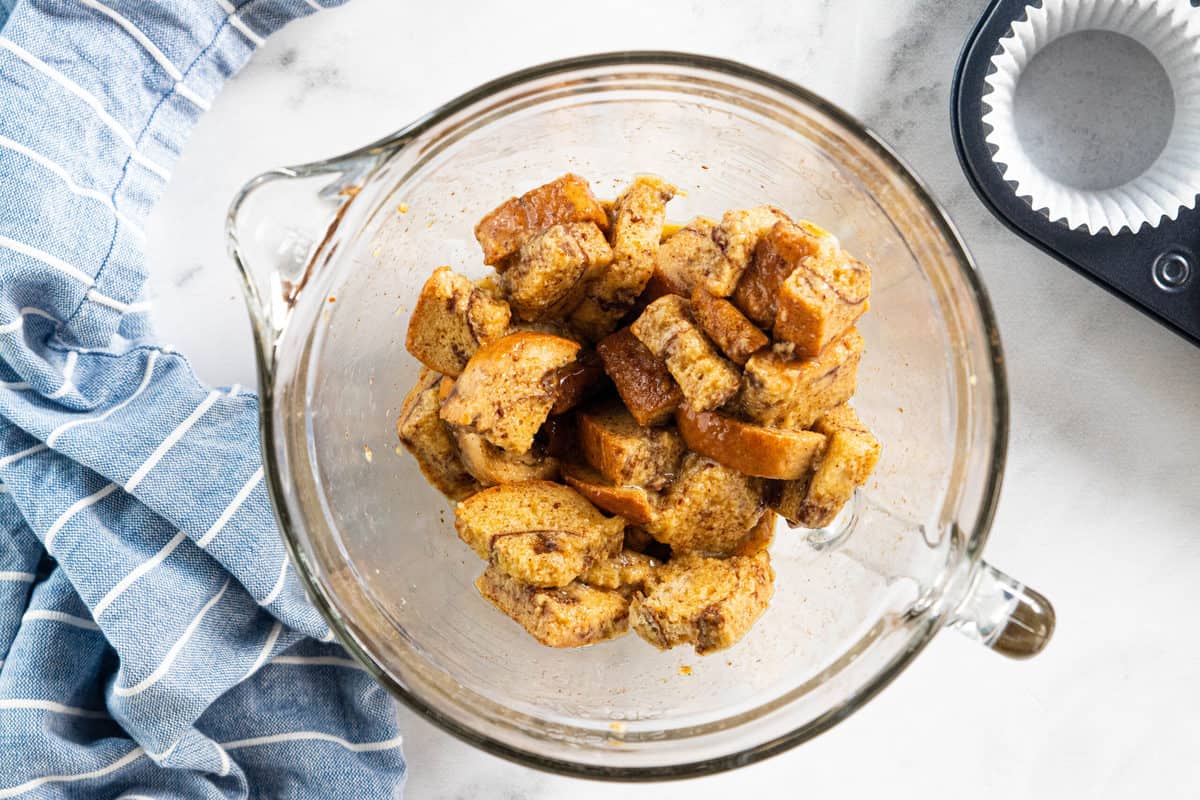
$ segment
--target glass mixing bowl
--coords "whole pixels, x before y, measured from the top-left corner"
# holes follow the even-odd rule
[[[380,142],[329,161],[270,172],[251,180],[232,205],[228,228],[232,252],[242,272],[256,334],[262,404],[263,455],[281,530],[308,591],[346,648],[388,689],[441,727],[493,753],[562,773],[624,780],[690,776],[747,764],[804,741],[846,717],[881,689],[944,627],[951,626],[1010,656],[1032,655],[1045,646],[1054,616],[1045,599],[980,560],[999,491],[1007,433],[1007,404],[999,336],[984,290],[961,241],[925,189],[886,146],[847,114],[796,85],[736,63],[682,54],[624,52],[559,62],[516,73],[470,92]],[[599,196],[611,196],[636,172],[658,173],[686,190],[668,209],[673,221],[769,202],[821,224],[875,271],[872,309],[859,326],[868,344],[854,404],[885,446],[872,480],[830,530],[779,530],[771,552],[778,580],[772,605],[741,643],[705,659],[684,648],[660,653],[633,635],[595,647],[562,651],[545,648],[480,598],[472,584],[484,566],[454,534],[452,510],[398,445],[394,428],[401,400],[418,375],[418,364],[404,349],[406,327],[417,293],[432,269],[444,263],[475,278],[486,273],[471,229],[496,203],[570,170],[590,179]]]

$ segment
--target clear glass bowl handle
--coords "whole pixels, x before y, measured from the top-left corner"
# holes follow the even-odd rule
[[[975,568],[964,599],[951,616],[948,626],[1008,657],[1019,659],[1029,658],[1041,652],[1049,642],[1056,624],[1056,615],[1052,606],[1044,596],[983,561]]]
[[[259,175],[247,182],[234,198],[226,219],[227,247],[242,276],[243,291],[253,324],[261,365],[269,372],[274,363],[275,347],[298,300],[315,273],[334,251],[331,243],[352,202],[367,179],[395,148],[385,149],[377,145],[335,159],[301,166],[278,168]]]

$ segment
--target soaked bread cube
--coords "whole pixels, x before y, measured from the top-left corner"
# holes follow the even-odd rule
[[[618,637],[628,632],[628,601],[620,592],[596,588],[580,582],[573,582],[561,588],[539,588],[522,583],[492,564],[475,583],[482,596],[520,625],[542,645],[559,648],[586,646]]]
[[[793,343],[797,357],[808,358],[815,357],[831,342],[841,336],[868,310],[871,281],[870,269],[864,264],[852,258],[837,246],[821,248],[818,253],[803,259],[798,267],[785,280],[779,292],[778,309],[773,331],[776,339]]]
[[[770,344],[768,337],[760,330],[728,300],[714,296],[702,287],[696,287],[691,296],[691,312],[699,326],[730,360],[739,365],[744,365],[750,356]]]
[[[618,197],[613,205],[611,230],[613,258],[611,267],[590,283],[586,298],[572,319],[573,326],[595,342],[612,332],[618,322],[632,306],[645,287],[654,270],[655,257],[659,247],[667,204],[676,192],[676,188],[653,176],[639,176]]]
[[[463,276],[456,274],[447,267],[439,267],[423,285],[408,326],[406,346],[410,353],[430,369],[445,375],[458,376],[479,347],[504,335],[510,323],[511,314],[509,306]]]
[[[402,444],[415,458],[423,474],[431,484],[450,499],[457,500],[470,495],[480,488],[461,462],[450,432],[439,416],[438,388],[442,377],[429,369],[423,367],[417,383],[405,398],[397,422],[397,433]]]
[[[636,338],[629,328],[625,328],[601,340],[596,349],[605,371],[612,380],[622,401],[639,425],[658,425],[667,422],[682,401],[682,394],[672,378],[664,361],[656,356]]]
[[[713,294],[720,297],[727,297],[733,293],[743,273],[748,267],[760,238],[769,232],[774,225],[780,221],[789,219],[783,211],[772,206],[759,206],[751,209],[726,211],[720,223],[713,231],[712,238],[724,257],[710,263],[705,275],[703,285]]]
[[[499,448],[520,454],[530,451],[536,433],[545,421],[555,403],[559,370],[574,361],[580,348],[578,343],[552,335],[528,332],[517,332],[495,340],[480,348],[470,359],[441,408],[442,419],[452,425],[475,432]]]
[[[636,633],[655,647],[663,650],[682,645],[692,645],[698,655],[704,655],[727,648],[738,642],[765,611],[773,592],[774,574],[767,551],[762,551],[753,556],[734,556],[723,560],[692,555],[675,558],[651,574],[642,593],[635,595],[630,606],[630,622]]]
[[[505,572],[528,584],[536,586],[563,586],[571,582],[593,561],[617,553],[622,548],[625,521],[618,517],[606,518],[572,488],[555,483],[533,481],[525,483],[494,486],[468,497],[457,505],[455,526],[460,538],[482,558],[491,560]]]
[[[763,481],[728,468],[713,460],[695,453],[688,453],[684,458],[678,478],[664,494],[656,515],[643,526],[657,540],[668,545],[677,553],[695,552],[713,556],[727,556],[747,539],[764,511]]]
[[[636,591],[641,591],[656,569],[661,568],[661,562],[650,556],[633,550],[625,549],[614,556],[593,562],[582,575],[580,581],[596,588],[618,591],[627,596]]]
[[[742,411],[751,419],[763,425],[797,430],[809,428],[822,414],[849,399],[855,392],[858,366],[864,349],[864,342],[856,329],[852,329],[840,339],[831,343],[814,359],[793,359],[773,351],[763,351],[751,357],[746,364],[739,402]]]
[[[612,484],[639,486],[660,490],[678,472],[680,460],[685,450],[683,441],[674,430],[641,426],[621,404],[611,404],[578,413],[579,438],[581,451],[587,462]]]
[[[523,244],[511,260],[511,264],[502,274],[500,280],[513,311],[521,320],[528,321],[562,317],[579,305],[591,280],[602,275],[613,261],[613,252],[600,229],[592,222],[556,224]]]
[[[592,504],[605,511],[619,516],[632,523],[641,524],[651,521],[656,513],[657,495],[641,486],[623,485],[613,485],[597,471],[588,466],[580,464],[567,464],[562,467],[562,476],[566,483],[577,491]]]
[[[687,300],[676,295],[667,295],[653,302],[631,326],[632,333],[656,356],[664,360],[668,370],[677,383],[686,400],[695,408],[707,410],[724,405],[736,394],[740,381],[737,369],[717,352],[709,341],[693,322],[689,312]]]
[[[732,297],[733,301],[752,322],[766,330],[773,329],[777,315],[779,294],[785,281],[800,265],[804,260],[821,252],[822,248],[829,246],[830,235],[807,222],[778,221],[756,246],[751,262],[739,280]]]
[[[475,227],[475,235],[483,251],[485,263],[503,270],[506,261],[526,242],[554,225],[576,222],[591,222],[607,232],[609,225],[605,210],[593,195],[587,181],[576,175],[568,173],[519,197],[510,198],[483,218]]]
[[[773,541],[778,517],[774,510],[767,509],[746,538],[732,551],[731,556],[752,556],[769,548]]]
[[[463,468],[484,487],[510,483],[518,483],[535,480],[553,480],[559,476],[560,466],[557,458],[531,451],[521,454],[508,452],[493,445],[478,434],[460,428],[455,433],[455,440]]]
[[[714,241],[712,234],[717,225],[716,221],[705,217],[697,217],[689,223],[664,239],[656,254],[652,279],[654,299],[665,294],[675,294],[685,297],[690,297],[695,287],[705,279],[715,269],[713,264],[725,258]]]
[[[767,427],[746,422],[715,412],[696,411],[685,405],[677,411],[676,418],[680,434],[689,449],[744,474],[775,479],[792,480],[807,476],[825,448],[827,438],[820,433]]]
[[[813,427],[828,438],[828,446],[809,479],[787,482],[774,488],[771,505],[794,526],[817,528],[829,526],[851,497],[856,488],[863,485],[877,464],[881,454],[880,442],[862,425],[853,409],[844,405],[827,412]]]

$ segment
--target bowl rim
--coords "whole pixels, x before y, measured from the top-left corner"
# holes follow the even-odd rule
[[[996,512],[1005,465],[1009,432],[1009,399],[1003,352],[994,310],[978,270],[957,229],[931,191],[889,144],[853,115],[815,93],[778,75],[730,59],[678,51],[635,50],[604,52],[546,62],[509,73],[468,90],[381,139],[347,153],[251,178],[235,198],[231,220],[244,196],[266,176],[284,174],[301,177],[391,151],[487,98],[521,85],[560,74],[600,68],[641,66],[697,69],[751,82],[778,92],[835,120],[885,163],[893,175],[905,183],[951,249],[980,315],[993,377],[993,450],[974,529],[965,538],[964,562],[973,570],[978,564]],[[273,338],[257,323],[255,341],[260,393],[260,433],[267,485],[283,542],[310,601],[322,615],[339,641],[379,684],[417,714],[453,736],[488,753],[524,766],[567,777],[626,782],[646,782],[707,776],[752,764],[786,751],[824,732],[855,712],[889,685],[940,631],[950,607],[926,615],[924,627],[915,633],[903,650],[848,699],[799,728],[748,749],[731,754],[662,767],[612,767],[543,756],[497,740],[468,727],[431,706],[384,671],[358,642],[309,566],[292,525],[275,446]],[[250,292],[255,292],[253,276],[234,246],[233,257]],[[256,317],[257,309],[251,301],[251,316]]]

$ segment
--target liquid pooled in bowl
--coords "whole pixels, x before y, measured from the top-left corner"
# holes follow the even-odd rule
[[[849,406],[865,344],[854,324],[869,308],[870,269],[844,252],[831,234],[770,205],[725,211],[719,220],[700,216],[681,226],[665,221],[675,187],[656,177],[637,176],[611,204],[597,201],[585,179],[568,174],[499,205],[475,226],[484,261],[497,273],[477,283],[439,266],[424,285],[409,323],[406,349],[425,366],[400,411],[397,433],[431,484],[454,502],[458,536],[487,564],[476,584],[481,595],[546,646],[577,648],[634,632],[659,649],[691,644],[701,656],[738,642],[766,610],[775,578],[769,551],[778,514],[794,528],[828,526],[877,464],[881,446]]]

